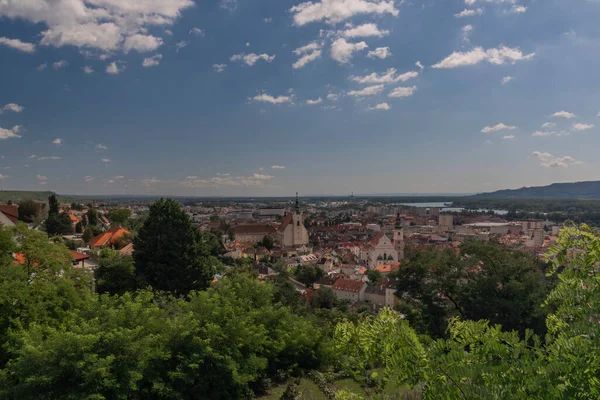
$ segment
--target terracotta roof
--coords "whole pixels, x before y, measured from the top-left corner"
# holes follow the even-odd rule
[[[382,273],[389,273],[397,271],[399,268],[400,263],[396,262],[392,263],[383,265],[378,265],[373,269]]]
[[[343,291],[355,293],[359,293],[363,288],[366,284],[362,281],[352,280],[342,278],[338,278],[333,285],[333,289]]]
[[[289,224],[292,223],[293,219],[293,214],[289,213],[285,215],[281,224],[278,228],[277,231],[281,233],[283,233]]]
[[[131,243],[129,244],[120,250],[120,254],[123,255],[132,255],[134,250],[133,245],[133,243]]]
[[[70,213],[68,215],[69,217],[72,222],[77,223],[79,222],[79,218],[78,218],[74,215]]]
[[[97,247],[110,246],[114,244],[117,239],[127,234],[131,234],[131,232],[126,229],[122,227],[116,227],[112,228],[109,230],[91,239],[89,243],[89,247]]]
[[[375,247],[379,244],[379,240],[380,241],[382,237],[383,239],[384,234],[385,233],[381,232],[374,237],[371,243],[372,246]]]
[[[274,234],[276,231],[274,227],[268,224],[267,225],[257,224],[252,225],[239,225],[234,227],[234,231],[236,235],[253,234],[263,234],[265,235]]]
[[[87,254],[79,253],[75,251],[71,250],[69,250],[69,251],[75,262],[80,262],[86,260],[90,258]]]
[[[16,224],[18,221],[18,206],[16,205],[0,205],[0,212],[1,212],[10,220],[14,223]]]

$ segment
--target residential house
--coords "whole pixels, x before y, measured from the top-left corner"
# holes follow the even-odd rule
[[[98,249],[106,247],[110,247],[115,246],[118,242],[118,240],[122,238],[126,235],[131,235],[131,232],[125,228],[116,226],[101,234],[91,239],[89,243],[89,247],[93,249]]]
[[[18,219],[18,206],[14,205],[0,205],[0,225],[11,227],[16,226]]]
[[[364,301],[364,296],[367,285],[365,282],[360,281],[356,280],[352,280],[341,277],[335,281],[332,288],[335,295],[338,300],[347,300],[353,303]]]

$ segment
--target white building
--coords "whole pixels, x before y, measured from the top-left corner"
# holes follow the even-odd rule
[[[368,265],[371,269],[378,265],[386,264],[390,262],[394,262],[399,261],[398,256],[398,252],[394,244],[384,233],[380,232],[371,242],[371,246],[368,252],[367,259]]]

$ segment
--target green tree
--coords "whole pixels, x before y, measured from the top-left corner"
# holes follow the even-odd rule
[[[294,271],[294,277],[299,281],[309,287],[312,287],[314,283],[320,279],[325,275],[323,271],[319,268],[314,266],[310,266],[300,265]]]
[[[81,221],[77,223],[75,227],[75,233],[83,233],[83,226]]]
[[[131,210],[127,208],[121,208],[119,209],[114,209],[110,211],[109,216],[113,223],[119,224],[121,225],[125,223],[131,216]]]
[[[267,249],[269,251],[273,249],[275,245],[273,238],[267,235],[266,237],[265,235],[260,243],[259,241],[259,245],[261,245]]]
[[[95,226],[99,225],[98,224],[98,214],[95,208],[91,207],[90,207],[87,212],[86,214],[87,220],[88,225]]]
[[[122,256],[117,250],[107,249],[101,249],[99,264],[94,273],[97,284],[97,290],[100,295],[105,293],[121,295],[129,291],[134,291],[136,288],[136,281],[135,268],[132,256]]]
[[[32,200],[27,200],[19,203],[18,208],[19,220],[25,222],[29,223],[33,222],[35,218],[40,214],[41,210],[40,204]]]
[[[367,274],[368,279],[371,284],[376,284],[380,283],[383,278],[383,277],[380,271],[376,270],[369,270]]]
[[[59,203],[55,194],[53,194],[48,198],[49,204],[49,210],[48,214],[51,215],[58,215],[60,210],[59,209]]]
[[[13,205],[13,202],[10,198],[7,202],[7,205]]]
[[[49,236],[62,235],[68,235],[73,233],[73,228],[71,220],[66,213],[62,213],[58,214],[50,214],[46,220],[45,225],[46,231]]]
[[[336,297],[332,289],[327,287],[321,287],[311,296],[310,301],[310,305],[314,308],[320,308],[331,309],[335,306],[336,302]]]
[[[215,236],[209,233],[202,233],[193,226],[189,218],[180,207],[179,203],[171,199],[161,199],[150,205],[150,214],[134,240],[134,256],[136,273],[142,285],[151,285],[154,289],[169,291],[179,295],[186,294],[192,290],[203,290],[209,286],[216,270],[221,264],[217,257],[221,250],[219,243]]]
[[[86,228],[83,234],[82,239],[86,244],[90,242],[91,239],[95,236],[92,229],[90,228]]]

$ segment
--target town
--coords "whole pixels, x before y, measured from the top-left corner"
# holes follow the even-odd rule
[[[247,202],[229,199],[202,201],[182,205],[193,226],[200,231],[214,233],[221,243],[224,268],[215,274],[214,281],[218,281],[237,260],[250,260],[260,279],[269,279],[283,271],[305,301],[310,302],[311,296],[321,288],[330,288],[338,301],[358,307],[364,305],[375,311],[385,306],[394,308],[398,300],[394,283],[387,276],[401,270],[407,247],[417,252],[432,249],[453,249],[458,252],[461,244],[467,241],[496,242],[512,249],[520,250],[541,258],[550,246],[555,245],[561,226],[545,220],[529,219],[510,221],[503,219],[501,213],[467,213],[445,212],[453,209],[443,204],[383,204],[376,201],[351,197],[346,199],[300,199],[297,194],[295,199],[275,201],[267,200]],[[138,201],[108,202],[99,201],[86,204],[55,204],[66,224],[58,232],[69,246],[74,265],[93,271],[101,264],[100,251],[106,248],[114,249],[122,256],[130,256],[134,253],[133,238],[147,215],[152,200]],[[20,204],[0,204],[0,224],[11,227],[24,220],[31,229],[48,229],[48,211],[53,205],[29,201]],[[14,254],[16,262],[21,259],[19,254]]]

